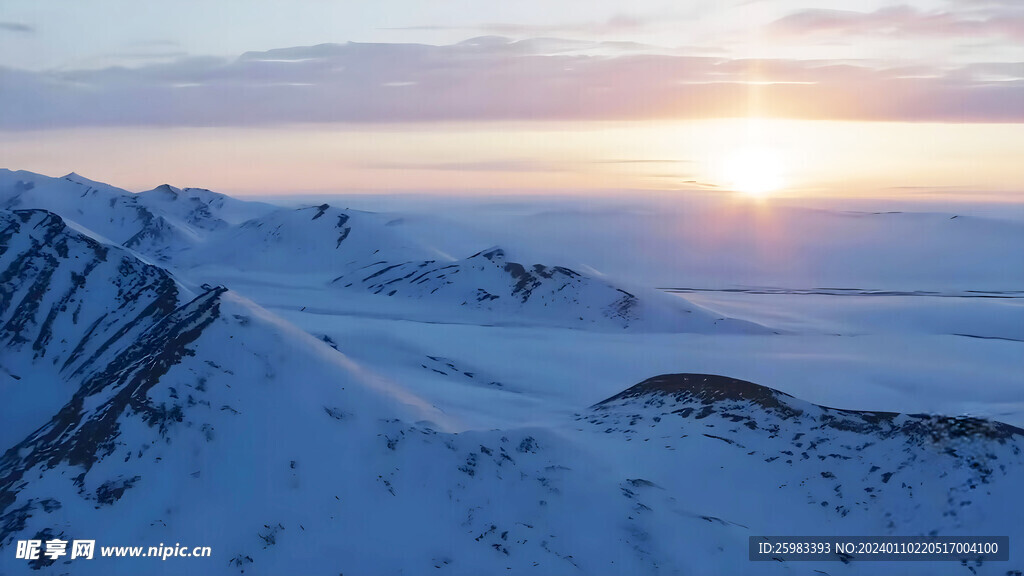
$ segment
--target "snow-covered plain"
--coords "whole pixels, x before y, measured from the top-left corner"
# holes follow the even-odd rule
[[[788,205],[699,196],[522,198],[339,197],[280,207],[238,201],[206,191],[162,186],[137,195],[74,175],[61,179],[0,170],[0,327],[0,418],[0,574],[43,573],[404,574],[791,574],[1003,574],[1024,567],[1016,554],[1009,563],[749,563],[746,538],[759,535],[1010,535],[1011,545],[1024,541],[1020,430],[972,419],[982,432],[966,434],[943,418],[863,415],[820,408],[979,417],[1024,427],[1024,216],[1019,206],[904,203]],[[13,541],[40,535],[98,539],[101,544],[138,545],[177,542],[214,547],[213,560],[103,560],[29,564],[13,557]],[[678,373],[723,375],[795,396],[698,376],[661,379],[602,404],[649,377]]]
[[[532,329],[528,326],[482,327],[470,322],[406,322],[410,315],[383,318],[361,299],[334,301],[321,308],[310,292],[289,303],[273,285],[251,285],[248,290],[257,300],[310,331],[345,343],[348,354],[359,354],[367,332],[433,355],[466,357],[478,365],[507,368],[528,386],[539,367],[563,383],[585,374],[588,386],[559,386],[548,393],[566,398],[569,406],[596,401],[621,390],[621,381],[637,382],[653,374],[683,370],[726,374],[776,388],[817,403],[850,408],[980,415],[1024,426],[1024,249],[1024,206],[951,202],[837,201],[811,200],[798,207],[792,199],[774,205],[747,199],[645,195],[639,197],[465,198],[349,196],[319,199],[390,215],[399,228],[446,253],[465,254],[492,243],[514,246],[522,258],[557,262],[632,289],[655,286],[719,316],[747,320],[770,328],[771,335],[713,339],[689,334],[624,334]],[[538,359],[536,366],[522,365],[520,358]],[[539,388],[551,389],[542,377]]]

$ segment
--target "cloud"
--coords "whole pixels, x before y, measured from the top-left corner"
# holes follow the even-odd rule
[[[596,34],[610,34],[639,31],[647,27],[651,21],[647,19],[626,14],[616,14],[601,22],[573,23],[559,23],[544,25],[533,25],[493,23],[482,25],[481,29],[491,34],[518,36],[557,35],[565,35],[570,36]]]
[[[774,22],[771,27],[776,33],[801,35],[812,34],[872,36],[899,36],[969,37],[973,38],[992,37],[1001,37],[1013,39],[1024,39],[1024,12],[1015,7],[997,4],[978,4],[965,10],[924,12],[908,5],[900,5],[882,8],[872,12],[824,9],[807,9],[790,14]]]
[[[642,53],[613,44],[542,39],[515,41],[490,35],[451,45],[349,43],[287,48],[247,53],[235,59],[188,57],[136,66],[86,70],[32,71],[0,67],[0,129],[15,130],[89,126],[260,126],[289,123],[366,123],[446,121],[675,119],[744,116],[750,113],[799,118],[971,122],[1024,122],[1024,75],[1019,64],[974,64],[954,69],[916,65],[913,69],[834,61],[729,59],[704,55]]]
[[[450,30],[477,31],[492,35],[513,36],[532,36],[555,35],[568,36],[612,34],[623,32],[632,32],[644,29],[651,23],[651,19],[623,13],[618,13],[603,21],[593,22],[573,23],[569,22],[545,24],[487,23],[470,26],[428,25],[382,28],[389,30],[431,31]]]
[[[101,57],[114,60],[119,60],[132,61],[136,60],[149,61],[180,59],[188,56],[188,52],[180,50],[168,50],[164,51],[127,51],[108,53]]]
[[[566,164],[542,160],[528,159],[495,159],[479,161],[426,163],[412,162],[381,162],[365,164],[358,166],[362,168],[388,170],[444,171],[469,172],[561,172],[567,170]]]
[[[571,170],[582,162],[569,160],[554,161],[529,158],[505,158],[485,160],[452,162],[397,162],[391,161],[360,164],[356,167],[366,169],[471,172],[563,172]],[[694,164],[694,160],[672,159],[599,159],[583,161],[582,164],[609,165],[631,165],[644,166]],[[668,175],[658,174],[657,177],[672,177],[679,178],[679,174]],[[687,174],[687,179],[693,175]]]
[[[602,160],[595,160],[591,163],[598,164],[676,164],[685,163],[687,164],[695,162],[692,160],[668,159],[606,159]]]
[[[178,41],[169,39],[147,39],[145,40],[138,40],[130,42],[126,45],[136,48],[180,48],[182,44]]]
[[[27,24],[15,22],[0,22],[0,31],[27,33],[35,33],[35,28]]]

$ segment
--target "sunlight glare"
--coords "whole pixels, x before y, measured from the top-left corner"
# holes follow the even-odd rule
[[[779,190],[785,186],[783,163],[781,156],[773,150],[761,147],[747,147],[736,150],[730,157],[725,160],[723,168],[723,180],[728,187],[739,192],[753,196],[763,196]]]

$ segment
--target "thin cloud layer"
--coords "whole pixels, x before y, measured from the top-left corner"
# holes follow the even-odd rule
[[[456,121],[683,119],[745,116],[751,114],[800,118],[964,122],[1024,122],[1024,63],[974,64],[953,69],[920,65],[907,69],[834,61],[728,59],[703,55],[641,53],[611,44],[541,39],[514,41],[500,37],[482,37],[451,45],[399,44],[331,44],[247,53],[236,59],[185,58],[135,67],[39,72],[0,68],[0,129],[19,130],[88,126],[263,126],[276,124],[341,122],[362,123]]]
[[[386,28],[392,30],[475,30],[488,34],[507,36],[580,35],[605,34],[611,34],[619,32],[641,30],[649,26],[652,21],[648,18],[620,13],[599,22],[574,23],[532,24],[498,23],[488,23],[470,26],[427,25]]]
[[[909,35],[942,38],[967,37],[979,39],[990,38],[1024,39],[1024,13],[1019,6],[997,5],[980,5],[970,12],[923,11],[908,5],[901,5],[882,8],[873,12],[860,12],[847,10],[817,9],[802,10],[785,16],[772,24],[774,31],[785,34],[812,34],[864,36],[904,36]]]

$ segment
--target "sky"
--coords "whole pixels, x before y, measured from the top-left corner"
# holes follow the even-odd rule
[[[165,182],[243,193],[422,191],[694,190],[786,195],[930,195],[1024,199],[1024,171],[1016,167],[1024,150],[1024,4],[1016,0],[834,1],[763,0],[492,2],[269,0],[202,2],[6,0],[0,5],[0,164],[59,176],[72,171],[134,190]]]

